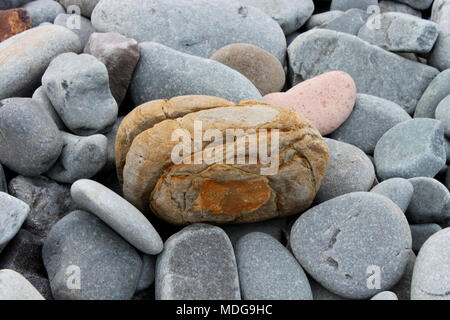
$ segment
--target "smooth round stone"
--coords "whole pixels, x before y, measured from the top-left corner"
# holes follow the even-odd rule
[[[446,153],[444,145],[444,131],[441,122],[433,119],[413,119],[398,124],[385,133],[378,142],[375,148],[374,156],[378,177],[384,180],[395,177],[409,178],[418,177],[434,177],[446,163]]]
[[[8,191],[6,180],[3,167],[0,163],[0,192],[4,192],[7,193]]]
[[[35,287],[26,279],[20,274],[12,270],[4,269],[0,271],[0,300],[45,300]]]
[[[143,256],[142,254],[142,267],[137,286],[136,291],[137,292],[141,292],[147,289],[154,283],[155,277],[155,271],[156,257],[154,256],[144,254]]]
[[[384,181],[377,185],[370,191],[384,196],[392,200],[396,204],[397,204],[402,211],[405,213],[409,205],[413,196],[414,188],[412,184],[409,180],[401,178],[393,178]]]
[[[350,9],[355,8],[363,10],[368,10],[370,6],[378,6],[378,0],[332,0],[330,10],[339,10],[346,11]]]
[[[436,223],[441,222],[450,217],[450,194],[448,189],[441,183],[437,180],[425,177],[419,177],[417,178],[409,179],[414,188],[414,193],[406,214],[409,221],[413,223]]]
[[[312,15],[310,19],[307,21],[306,26],[307,30],[314,29],[312,28],[318,27],[328,22],[333,20],[338,17],[344,15],[344,11],[338,10],[330,10],[332,11],[327,11],[325,12]]]
[[[342,32],[347,33],[353,35],[357,35],[362,26],[364,25],[369,17],[369,14],[364,10],[353,8],[346,11],[343,15],[336,18],[323,24],[318,28],[320,28]]]
[[[12,170],[20,174],[31,176],[38,175],[48,170],[57,160],[61,152],[63,145],[61,135],[52,118],[34,100],[27,98],[14,98],[2,106],[0,104],[0,162]]]
[[[94,214],[108,225],[132,245],[136,248],[144,253],[154,255],[159,254],[163,249],[163,243],[161,238],[152,225],[143,214],[127,201],[109,189],[98,183],[92,180],[83,179],[75,182],[71,188],[71,194],[72,198],[78,207]]]
[[[3,192],[0,192],[0,254],[8,243],[17,233],[30,212],[30,208],[27,204],[20,200]]]
[[[301,215],[292,228],[290,244],[294,255],[306,271],[317,281],[327,289],[343,297],[354,299],[366,299],[384,290],[388,290],[398,282],[403,275],[410,257],[410,252],[412,241],[408,223],[402,211],[392,201],[385,197],[374,193],[355,192],[333,199],[314,207]],[[380,289],[373,289],[370,285],[377,276],[381,277]]]
[[[58,14],[65,13],[65,9],[57,1],[49,0],[39,0],[33,1],[28,3],[23,6],[23,8],[27,9],[31,19],[33,27],[39,26],[42,22],[50,22],[52,23]]]
[[[127,37],[132,38],[139,42],[153,41],[185,53],[206,58],[221,48],[232,43],[249,43],[264,49],[276,57],[284,64],[286,52],[286,42],[284,32],[276,21],[259,9],[250,6],[246,6],[239,2],[226,0],[215,0],[212,6],[210,0],[178,0],[130,1],[125,7],[122,0],[101,0],[92,14],[91,20],[97,32],[117,32]]]
[[[436,109],[440,102],[450,94],[450,69],[442,72],[438,74],[430,84],[423,94],[421,98],[418,103],[414,113],[414,118],[434,118]]]
[[[210,59],[217,61],[241,73],[252,82],[262,95],[265,95],[274,92],[278,92],[282,90],[284,86],[286,76],[282,65],[277,58],[272,55],[268,52],[254,45],[242,43],[235,43],[220,49],[212,55]]]
[[[71,6],[75,6],[79,8],[80,10],[80,14],[84,16],[85,17],[90,18],[93,11],[96,5],[98,4],[99,0],[59,0],[60,3],[68,10],[69,10]]]
[[[437,224],[432,223],[430,224],[420,224],[410,225],[411,232],[412,236],[412,249],[417,252],[418,252],[426,241],[434,234],[443,229]]]
[[[156,266],[155,295],[157,300],[237,300],[241,298],[236,260],[232,245],[228,237],[221,228],[205,224],[194,224],[173,235],[166,241],[163,252],[158,256]]]
[[[447,0],[434,0],[431,15],[431,20],[438,23],[440,31],[440,35],[428,59],[428,63],[442,71],[450,68],[450,2]]]
[[[46,175],[52,179],[62,183],[72,183],[79,179],[90,178],[100,171],[106,163],[107,159],[107,147],[108,143],[107,138],[103,135],[99,134],[83,137],[70,134],[71,133],[61,132],[63,139],[64,147],[60,157],[56,163],[46,174]]]
[[[372,297],[370,300],[399,300],[397,296],[394,292],[388,291],[385,291],[381,292]]]
[[[281,27],[286,35],[287,35],[299,29],[307,21],[314,11],[314,4],[312,0],[240,0],[240,3],[258,8],[274,19]]]
[[[312,292],[307,278],[302,268],[289,251],[280,243],[275,238],[263,233],[250,233],[239,240],[235,249],[242,295],[243,300],[312,300]]]
[[[23,32],[0,43],[0,56],[4,57],[2,61],[2,66],[0,69],[0,99],[18,96],[29,96],[39,85],[41,77],[52,59],[63,52],[80,52],[82,49],[79,37],[74,33],[67,29],[60,26],[50,25],[36,27]]]
[[[350,115],[354,107],[356,96],[356,87],[354,81],[348,74],[338,71],[333,71],[300,83],[289,90],[285,93],[274,93],[264,96],[264,100],[272,104],[285,107],[310,120],[322,135],[326,135],[337,129]]]
[[[318,192],[314,200],[320,203],[348,193],[360,191],[369,191],[373,184],[375,179],[375,170],[371,160],[367,156],[367,155],[355,146],[334,140],[325,138],[329,149],[330,158],[328,168],[322,181]]]
[[[42,107],[43,107],[53,120],[58,128],[58,129],[63,130],[67,130],[63,122],[54,108],[51,102],[48,98],[46,94],[45,90],[43,86],[41,86],[32,94],[32,99]]]
[[[449,292],[450,282],[450,228],[446,228],[436,233],[429,238],[422,247],[417,257],[413,274],[411,289],[411,300],[450,300]]]
[[[136,250],[94,215],[83,211],[74,211],[63,218],[53,227],[45,241],[42,251],[42,258],[50,280],[53,297],[57,300],[128,300],[133,296],[139,279],[142,266],[142,259]],[[70,289],[80,283],[81,290]],[[80,275],[80,282],[75,281]]]
[[[444,132],[446,136],[446,137],[450,138],[450,95],[449,95],[441,101],[437,107],[435,113],[435,118],[440,121],[441,121],[444,127]]]
[[[95,28],[92,25],[90,20],[82,16],[71,14],[62,13],[55,17],[53,24],[59,25],[69,29],[78,35],[81,41],[82,47],[84,47],[88,41],[91,34],[95,32]]]
[[[97,133],[108,132],[117,120],[118,106],[111,93],[109,85],[109,79],[107,70],[104,64],[91,55],[83,54],[66,53],[60,55],[51,62],[42,79],[42,83],[51,102],[64,123],[73,133],[81,135],[89,135]]]
[[[372,154],[379,139],[390,129],[399,123],[412,119],[405,110],[398,105],[390,101],[374,96],[363,94],[357,94],[355,107],[347,120],[336,130],[330,136],[331,138],[340,141],[354,145],[363,151],[368,154]]]

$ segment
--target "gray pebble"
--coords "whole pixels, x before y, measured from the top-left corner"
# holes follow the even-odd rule
[[[341,16],[337,17],[334,19],[321,25],[319,28],[327,29],[350,34],[357,35],[362,26],[365,24],[369,16],[364,10],[354,8],[348,10]]]
[[[444,132],[447,138],[450,138],[450,95],[449,95],[441,101],[437,107],[435,113],[435,118],[440,121],[441,121],[444,127]]]
[[[341,16],[344,15],[344,11],[338,10],[330,10],[332,11],[327,11],[325,12],[312,15],[311,17],[306,24],[306,28],[309,30],[324,24],[335,19],[336,18]]]
[[[107,157],[107,139],[104,135],[98,134],[84,137],[73,135],[69,133],[61,132],[63,139],[64,146],[60,157],[53,167],[45,174],[52,179],[62,183],[72,183],[79,179],[87,178],[91,178],[103,168],[106,163]]]
[[[221,228],[205,224],[194,224],[183,229],[169,238],[166,242],[163,252],[158,256],[156,265],[155,294],[157,300],[237,300],[241,298],[236,260],[231,242],[225,233]]]
[[[378,141],[386,132],[397,124],[411,119],[407,112],[398,105],[390,101],[370,95],[362,94],[357,94],[356,102],[353,110],[348,119],[336,130],[329,136],[333,139],[351,144],[359,148],[367,154],[372,154]]]
[[[364,299],[369,298],[381,291],[388,290],[398,282],[404,273],[410,256],[411,242],[411,235],[408,223],[403,213],[392,201],[385,197],[374,193],[357,192],[345,195],[331,200],[314,207],[301,215],[294,225],[291,232],[291,246],[294,254],[303,267],[312,277],[326,288],[334,293],[347,298],[358,299]],[[372,285],[377,276],[382,278],[379,289]]]
[[[131,299],[135,291],[139,278],[142,265],[142,260],[136,250],[95,216],[83,211],[74,211],[62,219],[53,227],[45,241],[42,252],[43,261],[49,277],[53,295],[56,300],[124,300]],[[78,284],[82,288],[77,290]],[[79,283],[76,278],[80,276]]]
[[[332,0],[330,10],[339,10],[346,11],[349,9],[355,8],[359,9],[366,10],[370,8],[370,6],[378,6],[378,0]]]
[[[371,161],[363,151],[352,145],[334,140],[325,138],[328,145],[330,157],[328,168],[322,181],[318,192],[314,200],[320,203],[348,193],[360,191],[369,191],[374,182],[375,176],[375,170]]]
[[[293,85],[332,70],[340,70],[349,74],[355,82],[359,93],[364,93],[376,96],[395,102],[411,114],[422,94],[434,77],[439,73],[436,69],[404,58],[372,45],[354,36],[329,30],[316,28],[303,33],[292,42],[288,49],[290,78]],[[399,83],[408,85],[399,85]]]
[[[384,180],[395,177],[409,178],[418,177],[434,177],[446,163],[446,152],[444,146],[444,137],[443,126],[439,121],[432,119],[414,119],[398,124],[384,134],[378,142],[375,149],[374,155],[378,177]]]
[[[155,42],[145,42],[139,44],[141,56],[135,71],[130,88],[133,101],[136,106],[155,99],[169,99],[177,96],[188,95],[207,95],[220,97],[237,103],[243,100],[262,100],[262,96],[256,87],[244,76],[238,72],[218,62],[182,53]]]
[[[69,9],[73,6],[77,6],[80,10],[81,15],[85,17],[90,18],[93,11],[95,7],[98,3],[101,0],[59,0],[60,3],[69,11],[71,11]],[[71,13],[73,12],[68,12]]]
[[[32,22],[33,27],[39,26],[42,22],[53,22],[57,15],[65,12],[65,10],[57,1],[49,0],[39,0],[33,1],[28,3],[23,6],[28,12]]]
[[[438,224],[431,223],[429,224],[420,224],[410,225],[411,232],[412,236],[412,249],[416,252],[418,252],[422,246],[427,240],[430,236],[431,236],[442,229]]]
[[[32,99],[38,103],[41,107],[43,107],[53,120],[58,128],[58,129],[63,130],[67,130],[63,122],[54,108],[51,102],[48,98],[46,94],[45,90],[43,86],[40,86],[33,94]]]
[[[312,292],[307,278],[302,268],[289,251],[280,243],[275,239],[267,234],[255,232],[245,236],[238,241],[236,248],[236,257],[238,268],[240,285],[243,299],[246,300],[312,300]]]
[[[439,223],[450,217],[450,194],[448,189],[441,183],[437,180],[425,177],[419,177],[417,178],[409,179],[414,188],[414,193],[410,204],[407,211],[407,217],[410,222],[418,224],[423,223]]]
[[[370,300],[399,300],[396,294],[390,291],[384,291],[382,292],[381,292],[372,297]]]
[[[26,203],[3,192],[0,192],[0,254],[8,243],[18,232],[30,211],[30,207]]]
[[[0,162],[10,169],[20,174],[29,176],[38,175],[46,171],[53,165],[60,155],[63,145],[61,135],[52,118],[33,100],[29,98],[14,98],[2,106],[0,106]]]
[[[416,107],[414,115],[415,118],[435,118],[435,111],[440,102],[450,94],[450,69],[442,72],[438,75],[433,80],[423,94],[421,98]]]
[[[22,275],[12,270],[4,269],[0,271],[0,300],[45,300],[42,296],[32,284],[26,279]]]
[[[91,34],[95,32],[95,30],[90,20],[82,16],[75,14],[70,14],[60,13],[54,20],[54,24],[62,26],[67,28],[72,31],[78,35],[81,41],[82,47],[84,47],[88,41]]]
[[[411,291],[411,300],[450,300],[450,228],[446,228],[436,233],[429,238],[422,247],[417,257],[412,280]]]
[[[104,64],[91,55],[85,54],[77,55],[73,53],[66,53],[59,56],[52,61],[42,78],[42,82],[47,94],[55,109],[67,127],[69,129],[76,134],[83,135],[90,135],[96,133],[108,132],[117,120],[118,106],[111,93],[109,86],[108,72]]]
[[[418,10],[411,7],[405,4],[399,3],[395,1],[384,0],[380,0],[382,1],[379,1],[380,12],[382,13],[387,12],[395,12],[409,14],[420,18],[422,17],[422,13]]]
[[[434,0],[433,6],[431,20],[435,22],[439,25],[440,34],[433,50],[429,58],[429,64],[443,71],[450,68],[450,0]]]
[[[156,260],[155,256],[148,255],[144,254],[143,256],[142,254],[142,261],[143,261],[138,283],[137,285],[136,292],[141,292],[148,289],[154,282],[155,278],[155,268]]]
[[[370,191],[385,196],[390,199],[396,204],[397,204],[402,211],[406,212],[412,198],[414,192],[414,188],[412,184],[409,180],[401,178],[392,178],[382,182],[376,186]]]

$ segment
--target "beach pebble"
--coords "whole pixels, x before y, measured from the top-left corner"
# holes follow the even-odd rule
[[[108,73],[104,64],[91,55],[85,54],[66,53],[60,55],[51,62],[42,79],[42,83],[46,91],[48,97],[52,103],[55,109],[65,124],[73,133],[81,135],[88,135],[106,132],[111,129],[117,119],[118,107],[110,91]]]
[[[130,88],[132,99],[136,106],[152,100],[161,99],[167,99],[184,95],[208,95],[223,98],[237,103],[243,100],[263,100],[257,88],[242,74],[218,62],[187,54],[177,51],[156,42],[145,42],[139,44],[141,56],[134,73]],[[189,68],[185,68],[188,64]]]
[[[409,178],[418,177],[434,177],[446,163],[446,151],[444,145],[444,132],[442,124],[438,121],[433,119],[413,119],[398,124],[385,133],[378,142],[375,148],[374,155],[377,173],[378,177],[384,180],[395,177]]]
[[[43,107],[53,120],[58,128],[58,129],[63,130],[67,130],[63,122],[54,108],[51,102],[48,98],[44,88],[45,87],[41,86],[32,94],[32,99],[42,107]]]
[[[238,268],[242,297],[245,300],[312,300],[312,292],[307,278],[302,268],[292,254],[280,243],[275,239],[267,234],[255,232],[247,235],[240,239],[236,246],[236,257]]]
[[[29,98],[16,98],[14,99],[8,99],[4,105],[0,107],[0,162],[10,169],[20,174],[31,176],[40,174],[48,170],[57,160],[61,152],[63,145],[61,135],[52,118],[33,100]]]
[[[312,15],[306,24],[306,29],[309,30],[322,25],[333,20],[338,17],[342,16],[346,12],[339,10],[330,10],[332,11],[328,11]]]
[[[143,214],[124,199],[112,191],[100,184],[92,180],[83,179],[75,182],[71,187],[71,194],[72,198],[78,207],[95,215],[108,225],[132,245],[143,253],[155,255],[161,252],[163,248],[163,243],[161,238],[152,225]]]
[[[90,35],[95,32],[95,30],[90,20],[82,16],[71,14],[62,13],[55,17],[53,24],[59,25],[69,29],[78,35],[81,41],[82,47],[84,47],[89,39]]]
[[[0,192],[0,254],[8,243],[18,232],[30,211],[30,208],[27,204],[20,200],[3,192]]]
[[[423,13],[419,10],[413,8],[405,4],[394,1],[386,0],[382,0],[380,1],[379,2],[380,11],[381,13],[390,12],[395,12],[408,14],[421,18]]]
[[[378,141],[386,132],[397,124],[411,119],[407,112],[398,105],[390,101],[374,96],[363,94],[357,94],[356,99],[356,103],[352,112],[349,117],[338,129],[329,136],[333,139],[351,144],[359,148],[367,154],[372,154]]]
[[[313,78],[298,84],[285,93],[274,93],[264,96],[264,100],[272,104],[285,107],[310,120],[322,135],[326,135],[337,129],[351,114],[355,103],[356,95],[356,87],[352,78],[346,73],[339,71],[334,71]]]
[[[33,285],[20,274],[12,270],[4,269],[0,271],[0,300],[45,300],[42,296]]]
[[[407,211],[407,217],[410,222],[418,224],[423,223],[439,223],[450,217],[450,194],[448,189],[441,183],[437,180],[425,177],[414,178],[409,179],[414,188],[414,193],[410,204]]]
[[[15,9],[0,11],[0,42],[12,37],[26,30],[31,29],[32,25],[30,16],[27,10],[20,8]]]
[[[42,22],[49,22],[53,23],[53,22],[58,14],[65,13],[65,9],[61,5],[61,4],[56,1],[52,0],[39,0],[33,1],[28,3],[23,6],[28,12],[30,16],[32,23],[33,27],[39,26]]]
[[[333,199],[314,207],[301,215],[294,225],[291,232],[291,246],[294,254],[302,266],[312,277],[326,288],[334,293],[347,298],[358,299],[367,299],[384,290],[388,290],[400,280],[404,273],[410,257],[411,235],[408,223],[402,211],[390,200],[383,196],[373,193],[356,192]],[[373,276],[377,275],[383,278],[379,286],[373,286]]]
[[[432,235],[423,245],[417,257],[412,280],[411,291],[411,300],[450,300],[449,292],[450,284],[450,228],[446,228]]]
[[[374,182],[375,176],[375,170],[371,161],[364,152],[352,145],[334,140],[325,138],[329,149],[330,157],[329,165],[316,196],[315,201],[321,203],[345,194],[360,191],[369,191]]]
[[[93,11],[96,5],[98,4],[99,0],[59,0],[60,3],[69,11],[70,8],[74,6],[79,8],[81,14],[85,17],[90,18]]]
[[[382,292],[381,292],[372,297],[370,300],[399,300],[396,294],[390,291],[384,291]]]
[[[435,118],[440,121],[441,121],[444,127],[444,132],[447,138],[450,138],[450,95],[449,95],[441,101],[437,107],[435,113]]]
[[[156,265],[155,295],[157,300],[237,300],[241,298],[236,260],[231,242],[223,230],[218,227],[204,224],[194,224],[173,235],[166,241],[164,250],[158,257]]]
[[[442,72],[435,77],[423,94],[421,98],[418,103],[414,113],[414,118],[435,118],[435,112],[437,107],[441,101],[447,97],[450,93],[450,69]]]
[[[338,10],[347,11],[348,9],[357,8],[362,10],[366,10],[370,8],[368,7],[374,6],[378,6],[378,0],[332,0],[330,10]]]
[[[90,54],[94,56],[105,65],[108,71],[110,89],[118,105],[120,106],[124,98],[131,81],[132,75],[140,56],[138,43],[133,39],[127,38],[117,33],[112,32],[110,33],[92,33],[84,49],[85,53]]]
[[[139,42],[154,41],[179,51],[193,55],[207,58],[222,47],[232,43],[249,43],[257,46],[269,52],[284,63],[286,48],[286,42],[284,33],[279,24],[261,10],[236,1],[220,0],[215,0],[213,5],[207,0],[175,0],[133,1],[124,6],[122,0],[100,0],[93,13],[91,18],[93,25],[98,32],[117,32],[127,37],[132,38]],[[186,26],[186,21],[190,22]]]
[[[82,49],[79,37],[74,33],[67,29],[60,26],[49,25],[33,28],[7,40],[0,43],[0,56],[4,57],[0,71],[0,99],[18,96],[29,96],[38,87],[42,76],[51,60],[58,55],[65,52],[80,52]]]
[[[95,216],[83,211],[74,211],[63,218],[52,228],[45,241],[42,251],[42,258],[50,280],[53,297],[57,300],[127,300],[133,296],[139,279],[142,266],[142,259],[136,250]]]
[[[409,261],[407,265],[406,269],[402,277],[397,283],[395,286],[390,289],[390,290],[396,294],[399,300],[411,300],[411,284],[414,267],[414,265],[416,260],[416,256],[412,250],[411,249],[410,254]]]
[[[286,76],[282,64],[272,55],[268,52],[254,45],[242,43],[235,43],[220,49],[211,56],[211,59],[219,62],[241,73],[253,83],[256,88],[260,91],[261,95],[265,95],[274,92],[278,92],[282,90],[285,84]]]
[[[369,14],[364,10],[354,8],[346,11],[343,15],[336,18],[321,25],[319,28],[327,29],[350,34],[357,35],[362,26],[364,25],[369,17]]]
[[[433,47],[439,34],[439,29],[437,24],[431,21],[419,18],[402,13],[389,12],[371,16],[368,20],[366,24],[359,30],[358,37],[370,43],[378,46],[386,50],[396,52],[409,52],[423,54],[429,53]],[[377,23],[382,27],[378,28],[373,27]]]
[[[419,252],[419,251],[422,246],[427,240],[429,237],[443,229],[438,224],[432,223],[428,223],[430,224],[418,224],[410,225],[411,232],[412,238],[412,249],[417,252]]]
[[[66,185],[58,183],[52,180],[42,176],[32,177],[26,177],[18,175],[9,182],[9,190],[11,195],[21,200],[30,206],[30,211],[24,224],[23,228],[44,239],[54,224],[67,214],[77,208],[72,200],[70,194],[70,187]]]
[[[148,289],[154,282],[155,278],[155,271],[156,257],[151,255],[147,255],[145,254],[143,255],[142,256],[142,268],[140,273],[139,280],[137,285],[136,292],[141,292]]]
[[[440,30],[440,34],[438,38],[434,48],[429,58],[429,64],[437,68],[442,71],[450,68],[450,0],[435,0],[432,9],[431,20],[437,23]]]
[[[107,157],[107,139],[104,135],[98,134],[85,137],[81,136],[77,136],[66,132],[61,132],[63,140],[64,146],[60,157],[53,167],[45,174],[52,179],[62,183],[72,183],[79,179],[86,178],[90,178],[100,171],[106,163]]]
[[[349,74],[355,82],[358,92],[377,96],[391,101],[398,104],[409,113],[415,108],[418,101],[429,84],[439,72],[434,68],[404,58],[372,45],[357,37],[347,34],[324,29],[313,29],[302,34],[293,41],[288,48],[289,64],[290,71],[289,75],[291,82],[295,84],[332,70],[340,70]],[[399,87],[399,83],[406,84]]]
[[[396,204],[397,204],[402,211],[406,212],[412,198],[414,192],[414,188],[412,184],[409,180],[401,178],[393,178],[384,181],[374,187],[370,192],[373,192],[385,196],[390,199]]]

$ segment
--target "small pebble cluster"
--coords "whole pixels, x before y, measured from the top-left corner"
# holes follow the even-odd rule
[[[450,300],[450,134],[450,0],[59,0],[4,0],[0,2],[0,299],[35,300],[182,300],[211,299],[240,300]],[[176,131],[188,136],[189,154],[178,163],[172,159],[180,141],[173,138]],[[251,163],[253,137],[265,145],[271,161]],[[228,145],[216,139],[231,129],[239,132]],[[225,157],[222,161],[191,161],[210,157],[214,153]],[[196,138],[198,122],[201,136],[214,132],[215,136],[198,142]],[[236,161],[234,152],[241,144],[244,162]]]

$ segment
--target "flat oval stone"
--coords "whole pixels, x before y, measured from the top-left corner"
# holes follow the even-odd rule
[[[28,3],[23,6],[28,12],[30,16],[33,27],[39,26],[42,22],[48,22],[53,23],[53,22],[58,14],[65,13],[65,9],[61,5],[61,4],[56,1],[52,0],[39,0],[33,1]]]
[[[401,208],[403,212],[406,212],[414,193],[414,188],[412,184],[409,180],[401,178],[393,178],[384,181],[377,185],[370,191],[384,196],[390,199]]]
[[[450,94],[450,70],[446,70],[438,74],[429,85],[423,94],[421,98],[418,103],[414,113],[414,118],[434,118],[436,109],[440,102]]]
[[[242,297],[245,300],[312,300],[312,292],[307,278],[302,268],[289,251],[279,242],[274,238],[266,234],[255,232],[247,235],[241,238],[236,245],[236,257],[238,268]]]
[[[117,32],[140,42],[151,41],[158,42],[179,51],[206,58],[221,48],[232,43],[249,43],[262,48],[277,57],[284,64],[286,45],[286,41],[283,31],[277,22],[257,8],[226,0],[215,0],[213,7],[209,0],[179,0],[133,1],[124,6],[122,0],[101,0],[93,11],[91,19],[95,29],[99,32]],[[187,28],[185,21],[190,21]]]
[[[440,30],[440,34],[432,51],[429,58],[428,63],[442,71],[450,68],[450,2],[447,0],[435,0],[433,3],[431,18],[431,20],[437,23]]]
[[[382,292],[381,292],[372,297],[370,300],[398,300],[398,299],[397,295],[393,292],[389,291],[384,291]]]
[[[434,234],[438,232],[443,229],[439,225],[434,223],[429,223],[431,224],[418,224],[410,225],[411,232],[412,236],[412,248],[415,252],[419,252],[424,243]]]
[[[185,228],[173,235],[167,240],[163,252],[157,257],[155,288],[155,295],[157,300],[237,300],[241,298],[236,260],[231,242],[223,230],[218,227],[202,224],[195,224]]]
[[[307,21],[306,25],[306,29],[309,30],[319,26],[324,25],[323,24],[333,20],[338,17],[344,15],[344,11],[338,10],[332,10],[328,11],[312,15],[310,19]]]
[[[63,218],[52,228],[45,241],[42,251],[42,258],[50,280],[53,297],[57,300],[124,300],[131,299],[135,291],[139,278],[142,265],[142,260],[136,250],[94,215],[83,211],[74,211]],[[75,290],[70,288],[77,286],[81,289]],[[79,275],[80,282],[76,279]]]
[[[254,45],[242,43],[237,43],[223,47],[213,54],[210,59],[217,61],[241,73],[252,82],[262,95],[264,95],[282,90],[285,84],[285,80],[286,76],[282,65],[277,58],[272,55],[268,52]]]
[[[378,141],[386,132],[397,124],[411,119],[407,112],[398,105],[390,101],[374,96],[363,94],[357,94],[356,99],[356,103],[351,114],[345,122],[329,136],[333,139],[351,144],[359,148],[367,154],[372,154]]]
[[[347,298],[358,299],[366,299],[382,291],[388,290],[398,282],[403,275],[410,257],[411,243],[411,235],[408,223],[402,211],[392,201],[385,197],[374,193],[357,192],[341,196],[314,207],[301,215],[292,228],[290,244],[294,254],[303,267],[312,277],[326,288],[334,293]],[[373,289],[372,282],[377,275],[382,279],[379,289]]]
[[[411,287],[411,300],[450,300],[449,292],[450,282],[450,228],[446,228],[436,233],[429,238],[422,247],[417,257],[414,270]]]
[[[384,180],[395,177],[409,178],[418,177],[434,177],[446,163],[446,151],[444,145],[444,131],[441,122],[433,119],[413,119],[398,124],[385,133],[380,139],[375,147],[374,156],[378,177]]]
[[[30,29],[18,35],[0,43],[0,56],[4,57],[0,65],[0,99],[17,96],[29,96],[38,85],[44,72],[52,59],[58,55],[65,52],[81,52],[82,49],[80,39],[76,34],[64,27],[52,25],[47,25]]]
[[[0,192],[0,254],[8,243],[17,233],[30,212],[30,207],[24,202],[18,199],[3,192]]]
[[[447,138],[450,138],[450,95],[449,95],[441,101],[437,107],[435,113],[435,118],[440,121],[441,121],[444,127],[444,132]]]
[[[97,182],[92,180],[82,179],[72,184],[71,189],[71,196],[78,207],[94,214],[108,225],[132,245],[139,250],[147,254],[155,255],[161,252],[163,248],[163,243],[161,238],[150,222],[146,219],[144,215],[140,212],[128,202],[112,191]]]
[[[322,135],[326,135],[337,129],[350,115],[354,107],[356,96],[356,87],[354,81],[348,74],[338,71],[334,71],[313,78],[298,84],[285,93],[274,93],[264,96],[264,100],[272,104],[285,107],[308,119],[315,125]]]
[[[322,181],[318,192],[314,200],[320,203],[348,193],[360,191],[369,191],[374,182],[375,176],[375,170],[371,161],[364,152],[352,145],[325,138],[329,149],[330,157],[328,168]]]
[[[36,288],[26,279],[20,274],[12,270],[4,269],[0,271],[0,300],[45,300]]]

